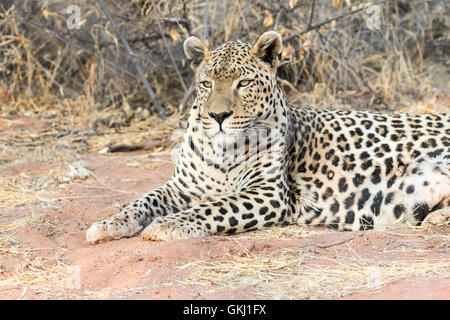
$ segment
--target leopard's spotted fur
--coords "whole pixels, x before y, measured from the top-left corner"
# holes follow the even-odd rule
[[[210,52],[198,39],[191,37],[185,41],[185,51],[196,71],[197,96],[190,113],[181,153],[173,176],[165,185],[145,195],[109,219],[93,224],[86,233],[89,242],[133,236],[141,232],[145,239],[166,240],[247,231],[275,225],[286,225],[296,221],[305,224],[324,225],[341,230],[362,230],[388,224],[402,217],[413,225],[419,223],[432,211],[450,204],[450,115],[439,114],[410,115],[331,110],[306,109],[290,106],[277,84],[275,75],[282,46],[280,36],[274,32],[264,33],[253,47],[238,41],[229,42]]]

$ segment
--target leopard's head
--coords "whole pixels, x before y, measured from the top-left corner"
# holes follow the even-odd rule
[[[190,60],[196,75],[196,84],[197,96],[193,108],[198,109],[198,117],[206,134],[211,137],[220,134],[231,134],[240,133],[266,122],[274,110],[275,99],[274,90],[276,86],[276,71],[283,46],[281,37],[278,33],[271,31],[261,35],[254,46],[237,41],[230,41],[213,50],[209,50],[197,37],[190,37],[184,41],[184,50],[186,55]]]

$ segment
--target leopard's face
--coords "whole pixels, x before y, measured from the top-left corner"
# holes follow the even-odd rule
[[[257,128],[264,123],[274,108],[273,90],[276,85],[275,73],[278,62],[278,56],[282,49],[280,36],[275,33],[267,33],[260,38],[254,47],[239,41],[228,42],[214,50],[210,51],[196,38],[192,37],[186,40],[185,45],[186,54],[192,61],[192,65],[196,73],[197,98],[194,107],[198,109],[198,120],[203,128],[205,134],[209,137],[238,134]]]

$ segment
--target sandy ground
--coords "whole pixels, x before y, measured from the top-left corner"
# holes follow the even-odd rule
[[[87,178],[72,177],[45,184],[47,178],[56,172],[62,177],[70,171],[69,163],[62,161],[19,161],[3,167],[0,172],[3,183],[15,178],[43,184],[42,192],[32,192],[39,197],[30,203],[13,205],[5,198],[0,209],[0,299],[261,299],[265,298],[288,299],[450,299],[450,253],[448,232],[435,232],[407,227],[397,227],[389,230],[360,232],[336,232],[328,229],[293,226],[272,229],[228,237],[215,237],[168,242],[147,242],[138,237],[91,245],[85,241],[85,233],[90,224],[117,212],[121,205],[164,183],[174,169],[169,156],[152,159],[146,150],[112,155],[86,154],[77,160],[90,172]],[[24,190],[21,199],[25,199],[31,193]]]

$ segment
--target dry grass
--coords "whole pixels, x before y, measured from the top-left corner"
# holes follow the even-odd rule
[[[8,248],[0,247],[0,252],[3,258],[6,257],[14,257],[21,260],[23,262],[14,270],[4,270],[0,267],[0,286],[13,286],[17,285],[26,286],[30,286],[50,281],[57,282],[61,282],[61,279],[66,275],[67,265],[61,262],[60,257],[64,251],[60,250],[61,252],[46,255],[39,250],[29,248],[25,248],[18,246]]]
[[[428,258],[425,254],[448,251],[449,234],[423,233],[423,228],[398,223],[375,231],[359,233],[328,245],[311,244],[285,248],[274,251],[255,253],[245,244],[246,239],[254,241],[271,239],[288,240],[306,239],[311,236],[324,236],[337,233],[336,231],[323,228],[312,228],[295,224],[281,228],[270,228],[231,236],[226,239],[238,244],[243,253],[236,255],[229,255],[219,260],[198,260],[182,265],[179,269],[192,271],[182,283],[187,285],[204,286],[211,292],[251,288],[260,299],[334,299],[346,296],[371,293],[399,280],[431,278],[450,279],[450,258]],[[399,243],[398,247],[377,248],[377,257],[369,258],[360,256],[365,249],[351,243],[355,239],[361,237],[367,241],[375,232]],[[443,244],[438,247],[429,247],[431,239]],[[390,254],[397,253],[395,258],[390,257],[380,258],[386,253]],[[337,246],[341,246],[341,251],[333,251]],[[331,251],[321,251],[330,247]],[[343,254],[342,247],[347,248]]]
[[[39,189],[41,188],[34,184],[36,182],[31,182],[31,184],[26,184],[18,180],[17,177],[13,177],[9,178],[0,178],[0,208],[12,208],[32,204],[41,201],[49,201],[45,197],[45,192]]]
[[[60,259],[66,250],[62,248],[58,250],[47,250],[44,248],[39,248],[26,247],[22,245],[20,240],[14,236],[15,232],[28,225],[41,226],[46,225],[52,227],[53,223],[46,221],[41,217],[32,213],[31,215],[18,219],[7,225],[0,225],[0,255],[1,259],[0,270],[0,286],[14,286],[18,285],[25,286],[30,286],[41,283],[45,281],[60,281],[65,274],[67,267]],[[13,269],[5,268],[5,263],[8,259],[12,259],[16,261],[20,261],[20,263],[15,263]]]
[[[314,235],[323,235],[329,233],[334,233],[334,231],[329,229],[323,228],[316,228],[309,226],[302,226],[298,224],[292,224],[285,227],[275,227],[267,228],[246,233],[242,233],[231,236],[230,237],[237,240],[246,240],[269,239],[298,239]]]
[[[237,255],[228,255],[218,260],[198,260],[182,265],[179,269],[192,271],[181,283],[188,285],[211,287],[210,292],[251,288],[262,299],[334,299],[346,296],[371,293],[392,283],[406,279],[429,278],[450,279],[450,258],[431,258],[424,256],[424,254],[448,251],[449,234],[417,233],[424,228],[395,224],[376,231],[359,233],[326,246],[311,244],[284,248],[273,251],[253,253],[246,243],[246,239],[255,241],[271,239],[286,240],[306,239],[311,236],[320,235],[335,234],[336,231],[323,228],[303,227],[296,224],[281,228],[270,228],[228,237],[228,241],[236,242],[243,252]],[[372,233],[383,234],[398,243],[398,247],[378,248],[376,257],[370,258],[362,256],[363,248],[351,242],[355,239],[361,237],[367,242]],[[431,247],[429,242],[433,240],[443,244],[438,247]],[[391,254],[386,257],[382,258],[383,254]],[[340,251],[334,251],[340,246]],[[392,258],[395,252],[397,257]]]
[[[422,102],[410,104],[412,105],[400,109],[396,112],[417,113],[448,113],[450,109],[450,100],[448,104],[448,105],[441,104],[436,101],[436,97],[433,97],[432,99],[424,103]]]
[[[71,163],[58,163],[52,169],[40,170],[30,175],[24,172],[17,175],[0,176],[0,209],[5,209],[25,206],[37,203],[50,203],[62,198],[58,194],[63,192],[74,184],[93,179],[90,178],[96,178],[93,173],[83,167],[83,162],[73,162]]]
[[[441,277],[448,278],[450,271],[450,260],[446,259],[442,260],[421,262],[378,262],[360,258],[355,252],[355,259],[343,259],[320,257],[306,250],[284,249],[274,254],[266,255],[249,253],[243,257],[232,257],[225,261],[197,261],[184,265],[182,269],[193,269],[192,274],[182,283],[198,286],[214,286],[213,291],[242,289],[249,287],[253,289],[260,298],[269,299],[325,299],[336,298],[353,294],[366,293],[379,289],[395,281],[403,279],[418,277]]]

